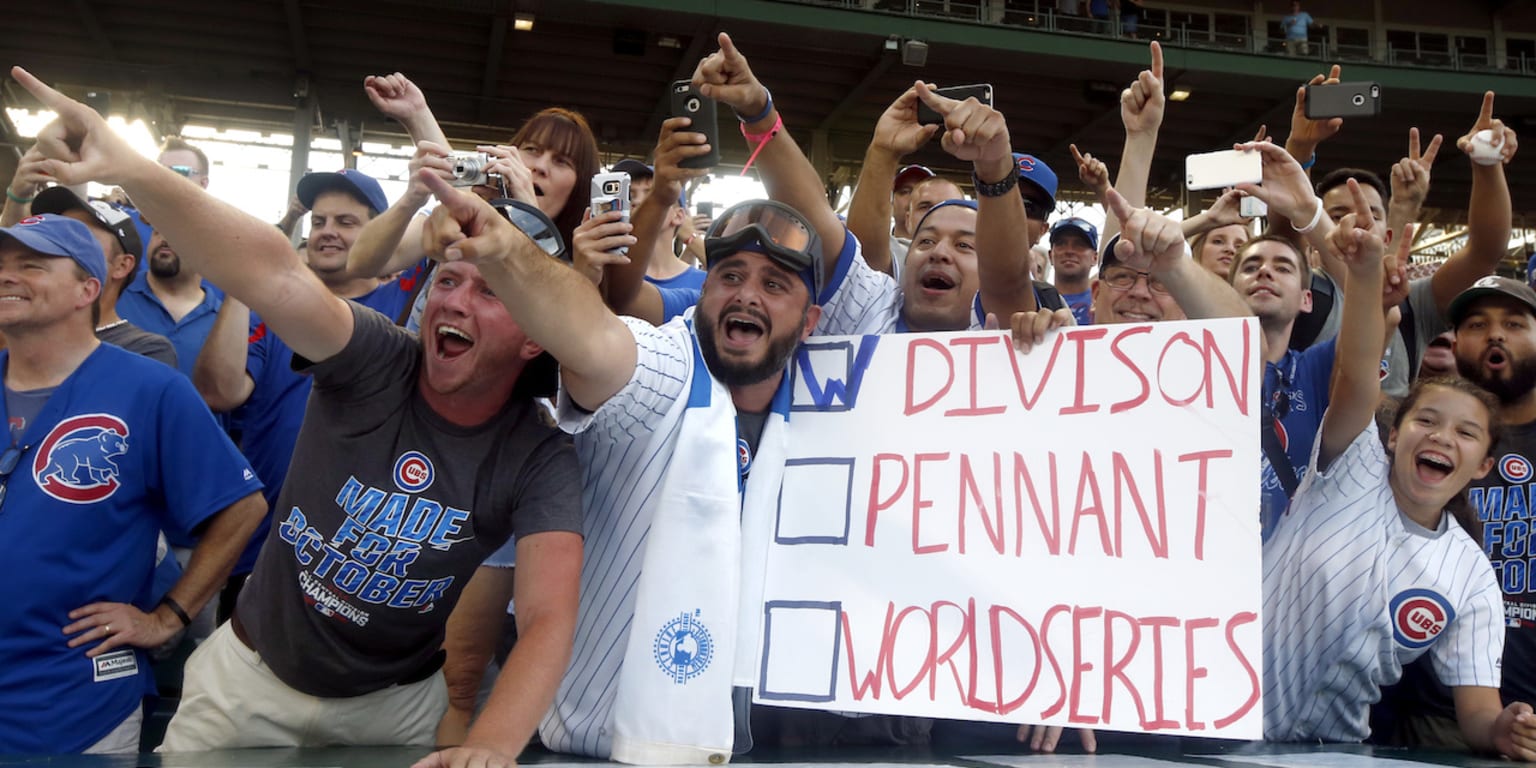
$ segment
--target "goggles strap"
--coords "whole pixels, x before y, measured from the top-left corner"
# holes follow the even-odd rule
[[[784,127],[781,115],[776,115],[775,122],[767,132],[761,133],[749,133],[744,122],[740,124],[740,129],[743,136],[753,148],[752,152],[743,168],[741,175],[745,176],[757,157],[763,149]]]

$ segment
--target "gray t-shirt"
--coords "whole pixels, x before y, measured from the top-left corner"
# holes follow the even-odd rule
[[[1435,304],[1432,286],[1432,276],[1411,280],[1407,300],[1412,308],[1416,348],[1410,361],[1402,326],[1393,334],[1383,359],[1388,373],[1381,383],[1382,393],[1394,398],[1404,398],[1418,371],[1409,371],[1410,362],[1421,360],[1430,341],[1450,328]],[[1335,285],[1335,300],[1321,332],[1313,344],[1321,343],[1337,335],[1342,316],[1342,289]]]
[[[315,365],[294,356],[294,369],[312,373],[314,382],[287,479],[274,508],[272,529],[238,604],[237,616],[263,659],[283,682],[300,692],[323,697],[359,696],[417,676],[440,648],[449,614],[474,570],[515,532],[520,539],[545,531],[581,532],[580,475],[570,437],[554,428],[548,412],[531,399],[514,397],[495,417],[475,428],[453,425],[431,410],[417,390],[422,357],[420,341],[375,311],[353,304],[355,333],[341,352]]]
[[[173,345],[166,337],[146,331],[126,321],[97,332],[96,337],[104,343],[109,343],[134,353],[162,362],[173,368],[178,368],[178,359]]]

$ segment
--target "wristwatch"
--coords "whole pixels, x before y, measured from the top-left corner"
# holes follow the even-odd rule
[[[992,183],[983,182],[973,171],[972,176],[974,187],[978,197],[998,197],[1003,196],[1014,190],[1017,185],[1019,176],[1018,170],[1015,165],[1006,177],[998,182]]]

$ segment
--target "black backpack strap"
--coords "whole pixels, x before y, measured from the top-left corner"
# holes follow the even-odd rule
[[[1263,451],[1282,486],[1288,498],[1293,497],[1299,485],[1296,473],[1287,453],[1281,445],[1274,427],[1276,421],[1267,414],[1262,418],[1261,439]]]

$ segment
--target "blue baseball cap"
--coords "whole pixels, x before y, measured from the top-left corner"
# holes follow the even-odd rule
[[[1030,154],[1014,153],[1013,157],[1018,168],[1021,180],[1029,182],[1046,194],[1050,201],[1051,206],[1055,207],[1055,200],[1058,189],[1058,178],[1054,171],[1044,162]]]
[[[27,217],[11,227],[0,229],[0,238],[10,237],[28,249],[49,256],[70,258],[104,286],[106,280],[107,270],[104,253],[87,225],[73,219],[58,214],[42,214]]]
[[[1077,217],[1069,217],[1058,221],[1049,229],[1049,240],[1053,245],[1057,239],[1057,233],[1063,231],[1075,231],[1082,235],[1088,242],[1091,249],[1097,252],[1098,248],[1098,229],[1092,223]]]
[[[336,172],[311,172],[303,176],[298,183],[296,192],[301,203],[307,208],[312,208],[315,200],[321,192],[338,189],[347,192],[366,204],[374,215],[381,213],[389,207],[388,201],[379,183],[372,177],[354,169],[343,169]]]

